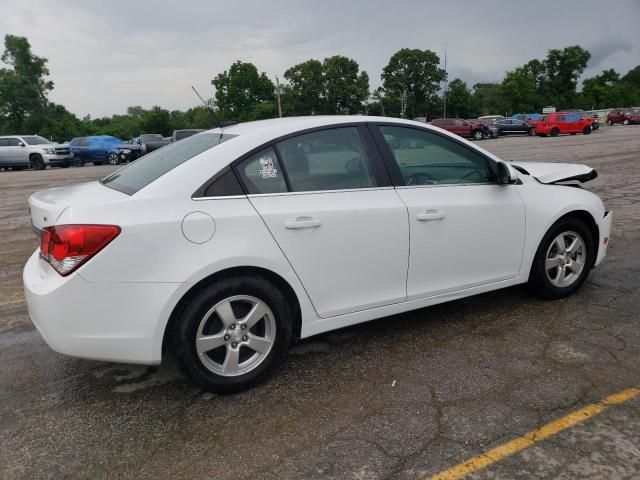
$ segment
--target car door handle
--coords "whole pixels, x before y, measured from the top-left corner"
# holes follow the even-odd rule
[[[424,221],[441,220],[445,218],[445,214],[441,210],[430,209],[418,214],[417,213],[416,217],[418,221]]]
[[[285,227],[288,229],[299,229],[312,228],[316,228],[321,226],[321,222],[319,220],[309,217],[299,217],[295,220],[285,222]]]

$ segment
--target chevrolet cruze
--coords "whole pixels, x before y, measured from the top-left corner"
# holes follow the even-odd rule
[[[582,165],[505,162],[462,138],[423,123],[379,117],[316,116],[251,122],[203,132],[152,153],[98,181],[36,192],[29,200],[32,223],[42,242],[26,264],[23,276],[30,317],[52,349],[76,357],[157,365],[165,353],[172,353],[184,373],[204,389],[217,392],[239,391],[263,380],[282,361],[292,341],[346,326],[516,284],[528,283],[534,292],[546,298],[560,298],[575,292],[606,254],[612,217],[597,196],[575,185],[596,177],[596,171]]]

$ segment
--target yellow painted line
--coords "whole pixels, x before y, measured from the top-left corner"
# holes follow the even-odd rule
[[[532,446],[537,443],[563,431],[599,414],[611,406],[623,403],[640,396],[640,388],[631,388],[609,396],[599,403],[592,404],[571,413],[501,445],[430,477],[430,480],[452,480],[461,479],[490,465]]]

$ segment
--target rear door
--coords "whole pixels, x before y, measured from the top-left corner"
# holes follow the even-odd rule
[[[318,314],[324,318],[405,301],[408,263],[409,234],[406,208],[391,185],[382,160],[365,126],[350,126],[311,131],[285,139],[238,163],[235,168],[248,190],[250,200],[261,216],[304,286]]]

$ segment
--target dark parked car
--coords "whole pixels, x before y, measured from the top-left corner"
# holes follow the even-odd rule
[[[480,123],[470,122],[462,119],[450,118],[446,118],[444,119],[435,119],[430,123],[433,125],[466,138],[472,138],[476,140],[487,138],[488,128]]]
[[[499,135],[522,134],[530,135],[530,136],[534,134],[534,127],[526,122],[521,120],[510,118],[496,120],[493,124],[498,130]]]
[[[629,108],[620,108],[622,109],[617,109],[610,111],[607,115],[607,124],[611,126],[612,125],[617,123],[626,124],[630,123],[628,117],[627,119],[627,114],[633,111]]]
[[[142,155],[149,153],[162,147],[170,143],[170,141],[165,139],[161,134],[142,134],[135,139],[132,143],[140,146]]]
[[[73,164],[80,167],[86,163],[91,162],[95,165],[101,165],[108,162],[113,165],[126,161],[132,161],[138,158],[141,152],[140,146],[127,143],[116,137],[104,135],[97,136],[77,137],[71,140],[70,145],[71,154],[74,156]]]
[[[175,142],[196,134],[205,131],[204,129],[184,129],[180,130],[174,130],[172,137],[172,142]]]

